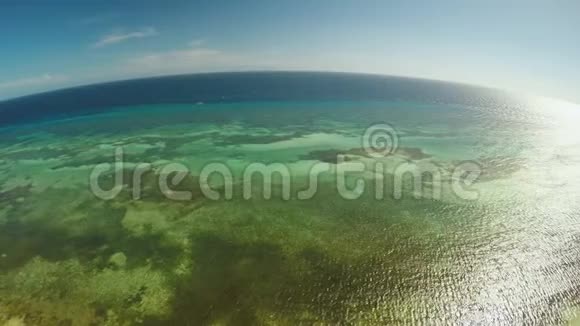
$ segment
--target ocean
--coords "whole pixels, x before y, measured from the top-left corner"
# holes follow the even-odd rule
[[[292,72],[250,72],[171,76],[85,86],[0,102],[0,322],[20,322],[26,325],[313,325],[458,324],[563,325],[575,319],[580,296],[579,258],[580,182],[580,134],[577,129],[580,107],[566,102],[444,82],[372,75]]]

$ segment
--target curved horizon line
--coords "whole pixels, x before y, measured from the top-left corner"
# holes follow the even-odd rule
[[[450,80],[422,77],[367,72],[316,70],[234,70],[230,71],[195,72],[191,73],[169,74],[140,77],[116,79],[105,81],[100,81],[89,83],[85,83],[32,93],[24,95],[2,99],[0,99],[0,105],[9,102],[26,98],[39,96],[93,86],[100,86],[133,81],[149,80],[167,78],[189,76],[219,75],[236,74],[288,73],[303,74],[312,73],[346,75],[353,75],[375,77],[394,78],[423,81],[435,82],[475,88],[484,89],[502,92],[507,94],[545,97],[547,96],[532,94],[526,94],[517,91],[484,85]],[[557,99],[576,103],[565,99],[561,99]]]

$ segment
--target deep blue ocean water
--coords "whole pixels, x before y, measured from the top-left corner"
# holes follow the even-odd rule
[[[517,103],[503,92],[497,90],[446,82],[398,77],[340,73],[296,72],[240,72],[185,75],[150,78],[84,86],[18,98],[0,102],[0,126],[31,122],[43,119],[70,118],[79,115],[97,113],[117,107],[158,104],[262,102],[333,101],[376,101],[438,103],[478,106],[491,106],[498,104],[517,107]]]

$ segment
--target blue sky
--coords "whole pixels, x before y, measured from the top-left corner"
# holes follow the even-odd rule
[[[580,1],[539,0],[435,1],[296,0],[200,1],[131,1],[3,0],[0,4],[0,99],[82,84],[138,77],[181,73],[240,70],[321,70],[363,72],[420,77],[471,83],[566,99],[580,103]]]

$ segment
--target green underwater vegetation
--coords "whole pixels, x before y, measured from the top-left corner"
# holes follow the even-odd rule
[[[468,319],[483,323],[562,323],[570,317],[564,313],[579,303],[577,284],[565,283],[577,275],[573,252],[566,252],[566,246],[577,244],[578,234],[568,227],[578,215],[578,205],[558,206],[552,197],[528,197],[546,186],[526,179],[533,167],[525,134],[525,128],[511,128],[513,139],[507,147],[504,134],[487,134],[488,120],[447,112],[444,117],[420,119],[395,110],[384,116],[383,109],[396,103],[255,103],[200,105],[166,105],[120,109],[111,113],[0,130],[0,325],[321,325],[446,324]],[[374,196],[375,178],[362,174],[369,181],[365,192],[354,201],[339,196],[333,174],[322,176],[313,198],[300,201],[295,192],[307,186],[307,169],[317,162],[328,162],[336,168],[338,154],[369,167],[374,160],[361,146],[360,137],[368,125],[378,119],[396,126],[401,144],[393,154],[380,160],[390,172],[400,163],[432,164],[446,171],[461,161],[474,160],[484,167],[481,181],[474,186],[481,193],[477,201],[463,201],[444,194],[441,200],[413,197],[413,184],[405,181],[403,198],[394,198],[390,192],[378,201]],[[289,201],[281,197],[282,180],[272,179],[273,197],[265,200],[261,183],[252,188],[254,197],[243,198],[241,172],[252,162],[285,164],[292,173],[293,191]],[[115,147],[124,149],[123,191],[110,200],[97,199],[88,186],[90,170],[100,163],[113,163]],[[199,185],[200,171],[209,162],[224,162],[234,173],[233,197],[226,200],[224,183],[211,184],[222,197],[218,200],[207,199]],[[170,201],[159,186],[160,170],[172,161],[185,165],[191,170],[172,190],[189,190],[190,200]],[[144,162],[153,167],[142,174],[140,199],[132,197],[134,168]],[[98,181],[106,190],[113,186],[114,174],[112,170]],[[559,201],[575,197],[577,190],[559,189]],[[540,240],[549,243],[558,236],[563,242],[555,247],[541,246]],[[385,189],[393,189],[387,179]]]

